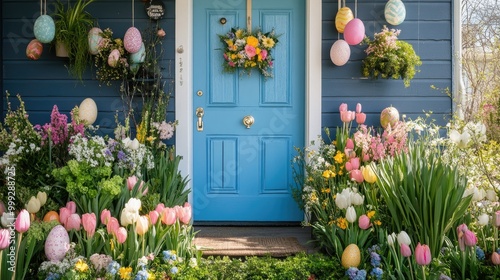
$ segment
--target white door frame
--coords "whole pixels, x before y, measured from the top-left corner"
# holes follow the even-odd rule
[[[179,124],[176,130],[176,153],[184,158],[179,165],[180,172],[191,179],[188,184],[188,188],[192,190],[193,161],[193,116],[192,103],[195,92],[193,86],[193,0],[176,0],[175,27],[175,45],[176,49],[175,62],[175,114]],[[321,88],[322,82],[321,75],[322,7],[322,0],[306,0],[306,71],[305,75],[306,87],[305,110],[305,144],[307,145],[321,134],[321,99],[322,93]],[[193,192],[189,196],[189,201],[193,202]],[[220,0],[221,4],[230,0]]]

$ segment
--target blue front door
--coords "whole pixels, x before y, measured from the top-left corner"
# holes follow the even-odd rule
[[[217,35],[227,33],[234,27],[246,28],[246,0],[225,1],[219,0],[194,0],[194,30],[193,39],[194,51],[193,112],[195,120],[193,124],[193,201],[195,221],[244,221],[248,222],[279,221],[300,221],[304,217],[292,197],[290,187],[293,183],[291,160],[294,155],[294,147],[304,147],[305,53],[305,0],[252,0],[252,28],[268,32],[274,29],[279,38],[279,42],[272,51],[274,59],[273,78],[265,78],[255,69],[250,76],[242,72],[223,73],[223,45]],[[248,129],[243,123],[244,116],[252,116],[255,122]],[[199,126],[196,112],[203,109],[202,130]]]

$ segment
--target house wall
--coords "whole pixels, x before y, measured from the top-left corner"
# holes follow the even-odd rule
[[[322,126],[334,127],[340,125],[338,114],[338,106],[342,103],[347,103],[352,110],[359,101],[363,106],[363,111],[368,114],[368,125],[378,125],[378,114],[383,108],[392,105],[398,108],[400,113],[412,118],[422,114],[423,110],[432,111],[435,119],[443,125],[451,112],[452,104],[451,98],[442,91],[446,88],[452,88],[452,1],[405,0],[407,14],[405,22],[396,27],[401,30],[400,39],[405,40],[413,45],[417,54],[421,57],[423,64],[409,88],[405,88],[401,80],[370,80],[362,79],[360,74],[361,62],[365,55],[363,46],[351,46],[351,60],[342,67],[334,66],[329,57],[330,46],[339,38],[334,23],[338,2],[334,0],[323,0],[322,53]],[[2,5],[2,30],[3,78],[0,85],[2,92],[9,91],[12,95],[21,94],[29,111],[32,123],[44,123],[50,121],[50,112],[54,104],[58,105],[61,112],[67,113],[87,97],[92,97],[96,102],[99,109],[99,115],[96,123],[105,128],[114,126],[114,113],[121,108],[119,84],[110,87],[99,86],[92,69],[86,73],[83,82],[77,81],[67,74],[66,59],[56,58],[54,49],[46,43],[41,59],[34,61],[27,60],[24,49],[33,37],[33,25],[40,12],[39,2],[28,0],[3,0]],[[98,21],[98,26],[102,28],[111,27],[116,37],[122,37],[131,23],[131,1],[101,0],[91,4],[88,10]],[[174,94],[174,48],[175,0],[165,0],[166,14],[160,23],[168,34],[164,40],[165,56],[162,64],[165,68],[163,73],[167,86],[167,90]],[[358,16],[365,24],[367,35],[372,38],[386,23],[383,14],[385,0],[359,0],[357,7]],[[137,0],[135,4],[135,26],[141,30],[146,27],[149,21],[144,10],[144,2]],[[168,120],[175,119],[173,97],[169,105]],[[54,11],[53,1],[48,0],[48,15]],[[347,1],[347,5],[354,11],[354,1]]]
[[[334,21],[338,8],[338,0],[323,0],[322,49],[322,122],[323,126],[335,127],[341,124],[339,119],[338,108],[341,103],[347,103],[352,111],[358,102],[363,105],[363,110],[367,115],[367,124],[379,126],[379,112],[390,105],[395,107],[409,118],[415,118],[424,111],[432,111],[437,122],[444,125],[451,112],[452,104],[451,98],[444,93],[444,89],[452,87],[452,17],[453,5],[451,0],[432,1],[428,0],[405,0],[406,20],[394,28],[385,21],[384,10],[387,0],[357,0],[357,17],[363,21],[366,29],[366,35],[373,39],[374,33],[379,33],[383,25],[401,30],[400,39],[411,43],[423,62],[420,71],[411,82],[410,87],[405,88],[402,80],[391,80],[381,79],[375,80],[361,79],[361,71],[362,59],[367,56],[364,52],[365,46],[351,46],[351,56],[349,62],[341,67],[336,66],[331,62],[329,54],[332,44],[339,38]],[[355,9],[355,1],[345,1],[354,13]]]
[[[122,102],[120,97],[119,82],[115,82],[112,86],[100,85],[95,76],[95,69],[90,69],[86,72],[82,81],[76,80],[68,74],[66,66],[68,60],[56,57],[54,47],[49,44],[44,44],[43,54],[38,61],[30,61],[25,54],[26,46],[34,38],[33,31],[33,26],[36,19],[40,14],[40,2],[24,0],[3,0],[2,4],[3,10],[2,16],[3,30],[3,93],[7,90],[11,93],[11,100],[16,104],[15,95],[19,93],[25,102],[30,115],[30,121],[34,124],[39,123],[43,124],[50,121],[50,113],[54,104],[58,105],[60,112],[68,113],[75,105],[79,105],[81,101],[87,97],[93,98],[98,106],[99,114],[96,123],[102,127],[106,134],[110,132],[109,128],[115,126],[115,111],[122,109]],[[99,0],[90,4],[87,9],[93,17],[97,19],[97,26],[103,29],[108,27],[113,30],[115,38],[123,37],[127,29],[132,26],[132,8],[131,1],[115,0]],[[167,116],[169,120],[175,120],[174,109],[174,54],[175,0],[163,0],[167,12],[160,21],[160,25],[166,32],[166,36],[163,40],[164,54],[162,62],[165,91],[172,93]],[[145,30],[150,24],[143,1],[136,0],[134,5],[135,15],[135,26],[140,30]],[[47,15],[55,11],[54,0],[47,0]]]

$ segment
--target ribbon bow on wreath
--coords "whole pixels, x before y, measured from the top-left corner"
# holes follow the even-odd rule
[[[263,33],[260,31],[252,32],[247,30],[236,28],[232,28],[231,31],[224,35],[219,35],[220,40],[224,43],[223,54],[225,60],[223,64],[224,72],[233,73],[237,68],[241,68],[250,76],[252,68],[258,68],[262,75],[266,77],[272,77],[273,75],[270,68],[273,68],[273,58],[271,54],[271,51],[279,41],[274,31]]]

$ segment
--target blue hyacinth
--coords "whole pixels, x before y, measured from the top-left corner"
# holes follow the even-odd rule
[[[381,262],[381,258],[379,254],[375,252],[371,252],[370,255],[371,260],[371,264],[373,267],[377,267],[380,266]]]
[[[111,274],[111,275],[115,275],[118,271],[120,268],[120,264],[118,262],[114,261],[110,262],[107,268],[107,272]]]
[[[485,258],[485,254],[484,252],[480,247],[476,246],[476,256],[478,260],[484,260]]]
[[[383,274],[383,270],[381,268],[377,267],[373,269],[372,268],[370,275],[374,276],[375,277],[377,278],[375,279],[382,279]]]

